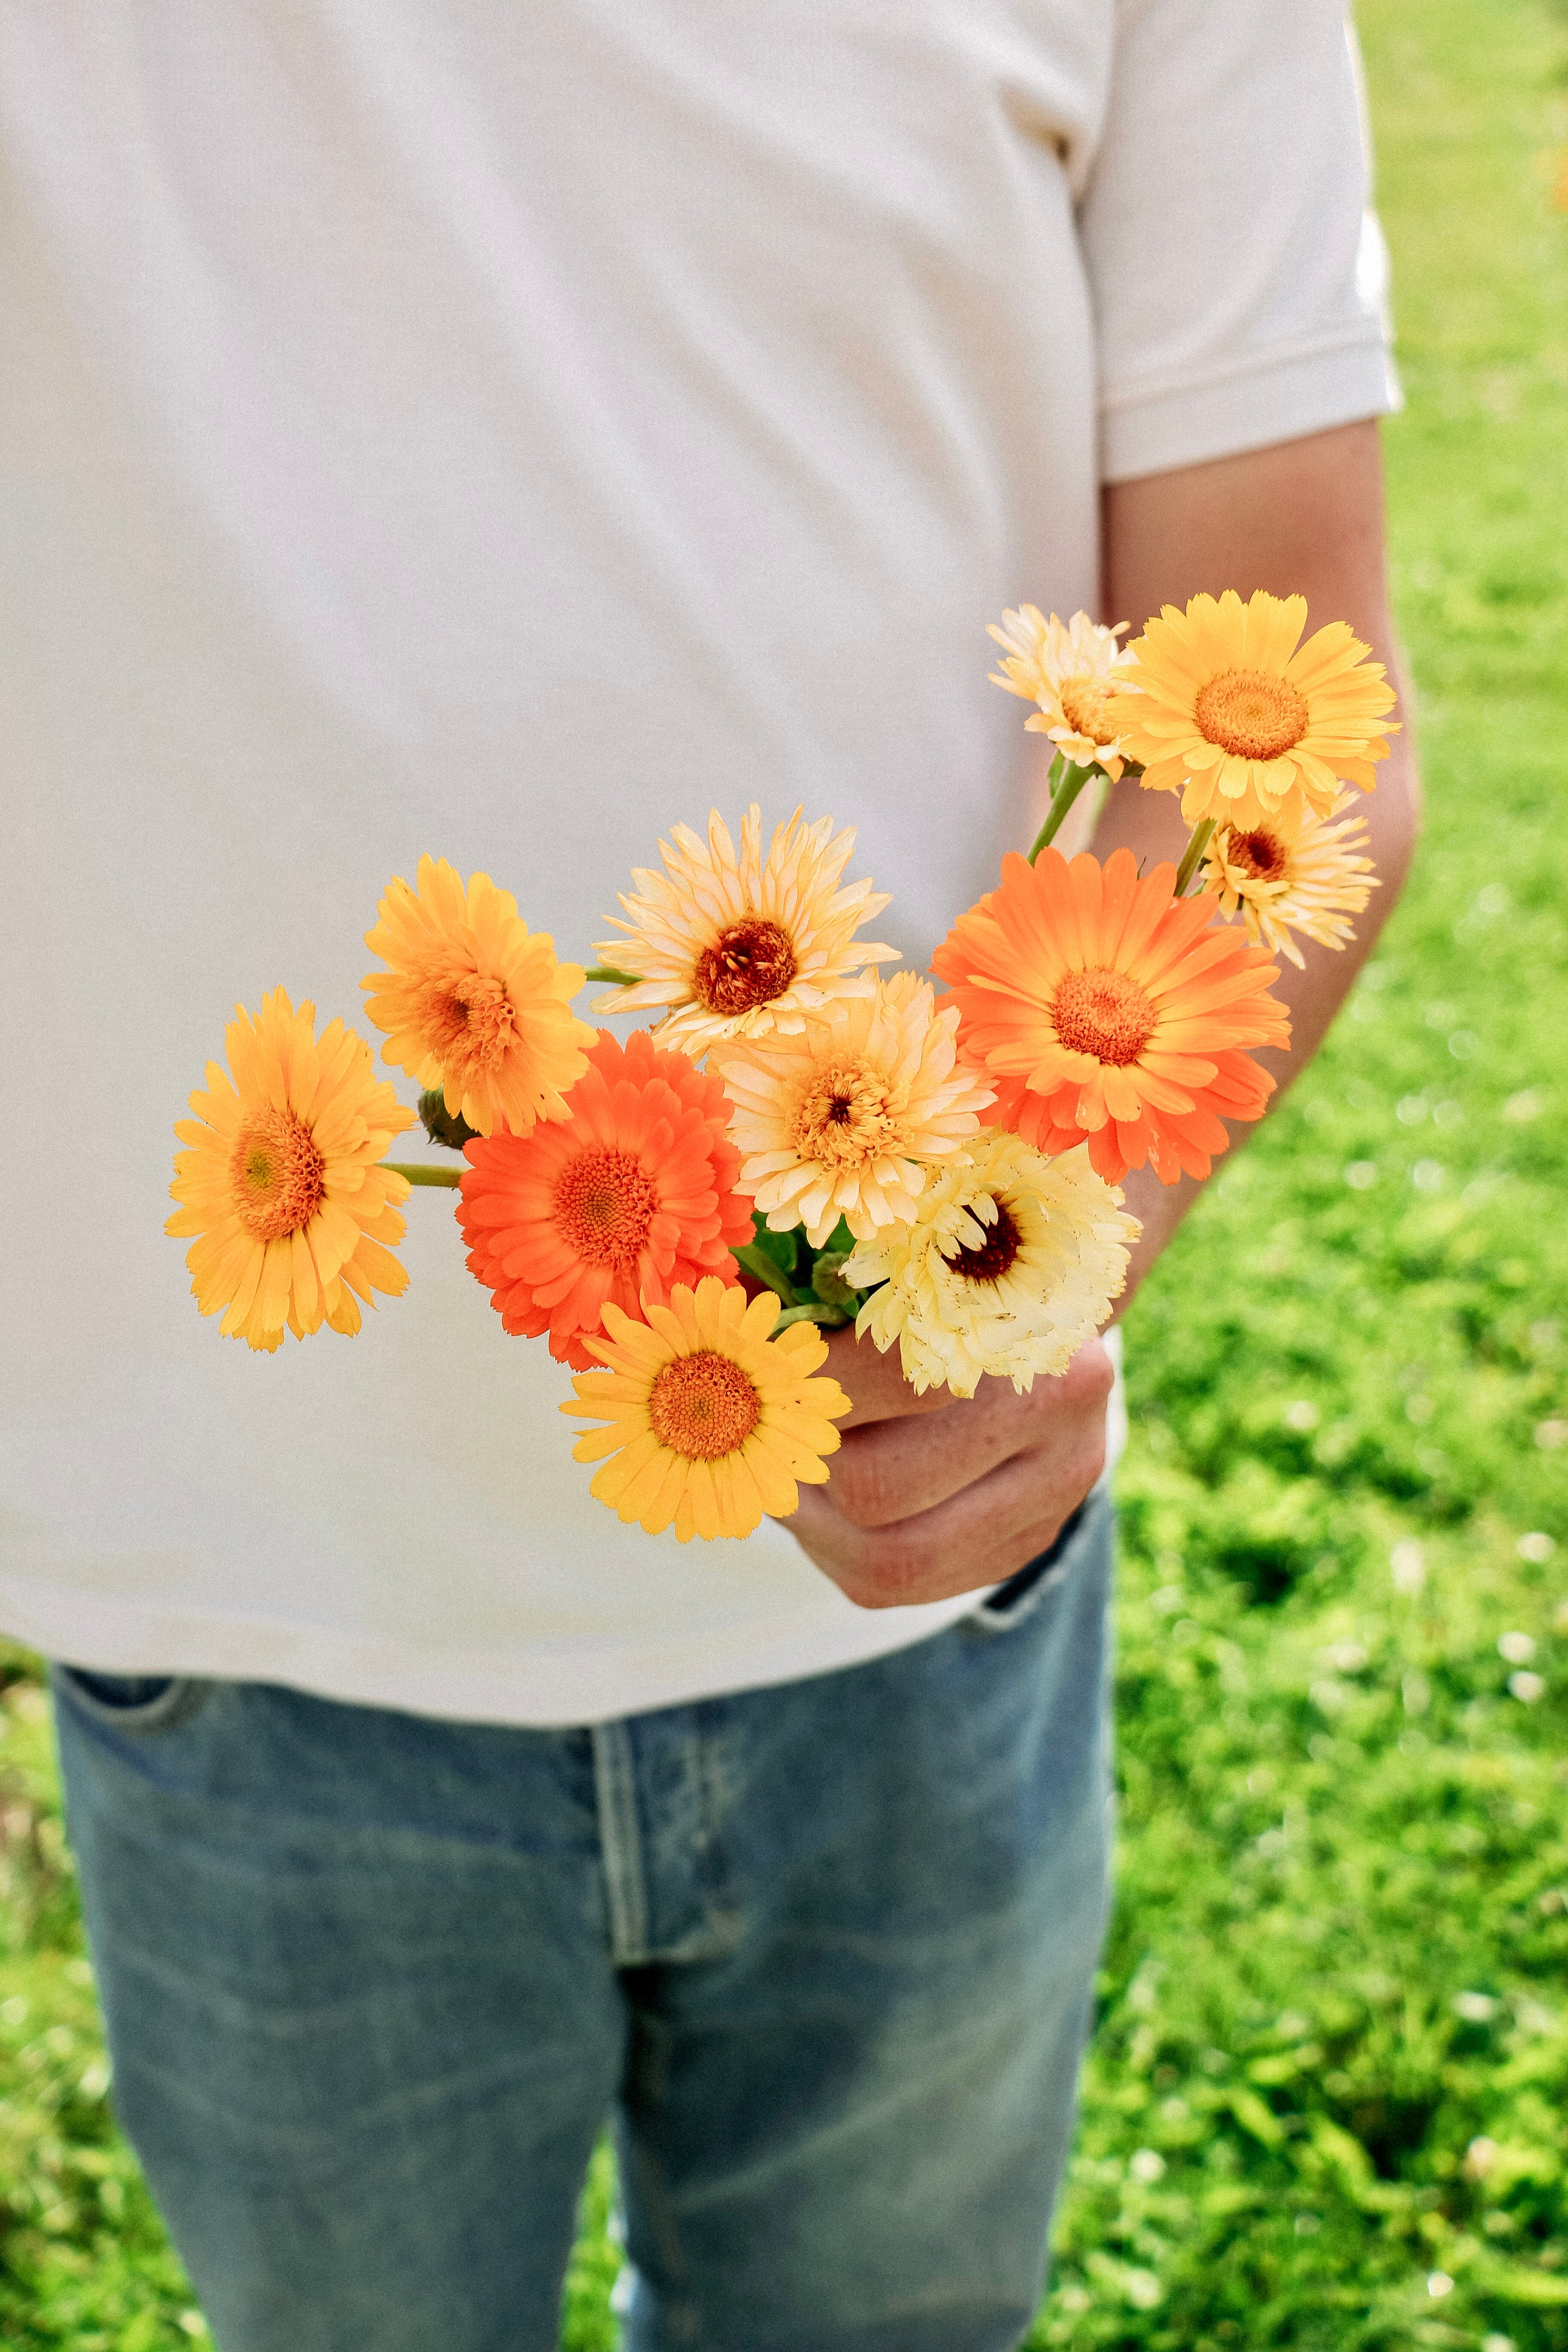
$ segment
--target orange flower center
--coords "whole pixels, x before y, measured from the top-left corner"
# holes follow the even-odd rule
[[[255,1239],[266,1243],[280,1240],[309,1224],[324,1198],[325,1160],[309,1129],[295,1113],[270,1107],[253,1115],[237,1132],[231,1156],[230,1170],[235,1203],[241,1223]]]
[[[813,1070],[802,1094],[794,1124],[793,1141],[799,1157],[827,1165],[845,1166],[883,1157],[896,1145],[898,1125],[886,1076],[876,1068],[853,1061]]]
[[[1110,697],[1103,679],[1095,675],[1086,675],[1068,679],[1059,688],[1058,698],[1064,717],[1075,732],[1100,747],[1115,740],[1116,730],[1109,719]]]
[[[446,1072],[459,1077],[492,1070],[502,1061],[513,1039],[514,1009],[503,983],[483,973],[464,973],[456,979],[432,982],[423,991],[418,1011],[419,1027],[431,1052],[439,1059]]]
[[[1224,853],[1226,864],[1252,880],[1272,882],[1283,879],[1288,872],[1289,854],[1285,844],[1270,831],[1260,829],[1245,834],[1230,834],[1226,840]]]
[[[644,1248],[658,1202],[656,1187],[635,1155],[610,1147],[584,1148],[566,1162],[557,1178],[552,1196],[553,1217],[563,1236],[581,1259],[630,1272]]]
[[[664,1446],[689,1459],[714,1460],[738,1450],[755,1427],[761,1413],[761,1402],[753,1383],[732,1360],[711,1350],[701,1350],[667,1363],[656,1376],[649,1393],[648,1409],[653,1432]]]
[[[710,1011],[728,1018],[742,1014],[784,993],[795,975],[797,966],[793,941],[782,926],[761,917],[746,917],[728,927],[699,958],[693,971],[693,991]]]
[[[1308,731],[1310,714],[1306,698],[1283,677],[1252,670],[1233,670],[1217,675],[1201,688],[1195,699],[1194,719],[1205,738],[1232,755],[1247,760],[1272,761],[1292,749]]]
[[[1142,990],[1125,974],[1109,968],[1066,973],[1056,988],[1051,1012],[1058,1039],[1067,1049],[1092,1055],[1104,1063],[1121,1066],[1136,1062],[1157,1024],[1155,1009]]]
[[[953,1270],[972,1281],[994,1283],[1011,1268],[1022,1245],[1022,1234],[1005,1202],[994,1200],[995,1219],[985,1230],[985,1240],[979,1247],[961,1247],[949,1262]]]

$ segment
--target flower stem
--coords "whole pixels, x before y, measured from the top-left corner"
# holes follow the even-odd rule
[[[798,1294],[782,1270],[767,1253],[753,1243],[731,1246],[731,1254],[739,1265],[776,1294],[787,1307],[795,1307],[798,1303]]]
[[[1058,770],[1063,756],[1059,754],[1052,765],[1052,794],[1049,812],[1028,854],[1028,863],[1035,863],[1042,850],[1053,841],[1071,806],[1096,771],[1094,763],[1081,768],[1069,761],[1065,764],[1058,781]]]
[[[639,976],[628,973],[616,968],[605,966],[595,966],[584,969],[584,982],[606,983],[626,986],[637,985]]]
[[[459,1187],[467,1171],[426,1163],[398,1163],[388,1160],[378,1164],[388,1172],[405,1177],[411,1185],[456,1189]]]
[[[809,1320],[822,1327],[832,1328],[847,1328],[854,1318],[839,1308],[820,1303],[806,1303],[789,1307],[781,1313],[774,1327],[774,1336],[792,1323]]]
[[[1177,870],[1173,896],[1178,899],[1186,894],[1187,887],[1197,868],[1215,826],[1215,819],[1205,819],[1194,829]]]

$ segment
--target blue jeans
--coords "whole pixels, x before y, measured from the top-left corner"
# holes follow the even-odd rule
[[[632,2282],[626,2343],[640,2352],[1006,2352],[1026,2334],[1043,2286],[1049,2216],[1065,2155],[1106,1902],[1109,1507],[1098,1495],[1042,1572],[937,1636],[859,1667],[575,1730],[457,1725],[255,1684],[138,1681],[57,1668],[57,1715],[68,1809],[123,2120],[224,2352],[549,2352],[580,2186],[602,2120],[615,2115]]]

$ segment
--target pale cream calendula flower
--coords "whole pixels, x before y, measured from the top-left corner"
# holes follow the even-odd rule
[[[1106,627],[1079,611],[1065,625],[1054,612],[1047,618],[1031,604],[1005,614],[1002,625],[988,625],[988,633],[1004,649],[1000,672],[991,672],[991,681],[1039,707],[1026,722],[1026,730],[1046,733],[1068,761],[1082,768],[1098,764],[1113,782],[1121,776],[1126,760],[1110,711],[1110,693],[1127,655],[1116,641],[1127,625]]]
[[[1240,911],[1251,939],[1302,969],[1305,959],[1290,935],[1297,930],[1324,946],[1341,950],[1353,931],[1348,917],[1362,912],[1377,883],[1370,856],[1360,854],[1367,845],[1366,824],[1361,817],[1343,817],[1355,797],[1347,791],[1332,804],[1330,814],[1340,822],[1326,822],[1309,812],[1295,833],[1279,817],[1245,830],[1227,825],[1215,832],[1207,848],[1204,888],[1228,916]]]
[[[842,1215],[858,1240],[912,1215],[931,1167],[963,1156],[994,1093],[983,1074],[957,1052],[957,1008],[938,1011],[931,985],[902,973],[860,997],[842,998],[805,1020],[799,1033],[779,1033],[731,1046],[714,1059],[735,1107],[729,1132],[743,1156],[739,1182],[774,1231],[804,1225],[813,1247],[821,1247]]]
[[[1083,1144],[1053,1160],[1004,1130],[993,1129],[975,1141],[969,1164],[935,1172],[920,1197],[914,1220],[858,1244],[841,1273],[858,1289],[879,1284],[857,1317],[857,1335],[868,1333],[883,1352],[898,1342],[904,1374],[918,1392],[940,1384],[960,1398],[972,1396],[982,1375],[1010,1378],[1016,1391],[1028,1391],[1035,1378],[1062,1373],[1077,1350],[1103,1326],[1124,1286],[1129,1252],[1142,1227],[1121,1209],[1124,1194],[1095,1174]]]
[[[634,982],[594,1001],[597,1013],[663,1010],[658,1042],[700,1056],[719,1041],[779,1031],[798,1034],[805,1017],[844,993],[866,992],[872,978],[863,968],[897,958],[898,950],[854,939],[855,930],[889,904],[867,880],[838,887],[856,837],[852,827],[836,832],[830,816],[804,825],[800,808],[774,831],[764,856],[762,846],[760,806],[752,804],[742,822],[738,849],[716,809],[710,812],[706,840],[684,824],[672,828],[672,843],[658,845],[664,870],[634,869],[635,893],[619,896],[626,919],[610,919],[624,937],[595,944],[605,965],[631,975]]]

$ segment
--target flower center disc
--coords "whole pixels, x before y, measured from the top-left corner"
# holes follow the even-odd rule
[[[1058,698],[1064,717],[1074,731],[1100,747],[1115,740],[1115,728],[1109,722],[1110,696],[1107,688],[1098,677],[1087,675],[1067,680],[1059,689]]]
[[[290,1111],[273,1108],[256,1114],[238,1131],[231,1154],[230,1170],[236,1208],[242,1224],[254,1238],[265,1243],[282,1239],[309,1224],[324,1197],[325,1160],[305,1123]]]
[[[1155,1029],[1157,1017],[1153,1005],[1142,989],[1125,974],[1105,968],[1065,974],[1056,988],[1051,1013],[1060,1044],[1069,1050],[1089,1055],[1106,1064],[1123,1066],[1136,1061]]]
[[[447,1069],[458,1073],[492,1069],[503,1058],[513,1038],[513,1008],[503,984],[482,974],[465,974],[454,982],[432,984],[425,994],[422,1026],[429,1046]]]
[[[649,1393],[648,1409],[653,1432],[663,1445],[689,1459],[715,1460],[738,1449],[755,1427],[762,1412],[760,1400],[752,1382],[734,1361],[711,1350],[702,1350],[668,1362],[656,1376]]]
[[[994,1283],[1011,1268],[1022,1244],[1022,1235],[1005,1201],[994,1199],[995,1219],[985,1230],[987,1237],[980,1247],[961,1247],[949,1261],[953,1270],[971,1281]]]
[[[626,1273],[632,1268],[644,1248],[658,1203],[657,1190],[637,1158],[626,1151],[608,1148],[588,1148],[575,1154],[559,1172],[552,1197],[554,1217],[568,1243],[582,1259]]]
[[[742,1014],[783,994],[795,976],[797,966],[793,942],[784,928],[766,919],[749,916],[730,926],[698,959],[693,974],[693,989],[710,1011],[729,1018]]]
[[[1225,845],[1226,862],[1254,880],[1271,882],[1285,878],[1288,863],[1286,847],[1277,836],[1265,829],[1241,835],[1231,834]]]
[[[795,1144],[802,1158],[840,1166],[879,1155],[888,1150],[897,1127],[884,1078],[879,1073],[853,1064],[817,1070],[801,1101],[795,1126]]]
[[[1308,731],[1310,714],[1305,698],[1284,677],[1258,671],[1236,670],[1220,674],[1201,688],[1194,703],[1194,719],[1205,738],[1236,757],[1258,761],[1275,760],[1292,749]]]

